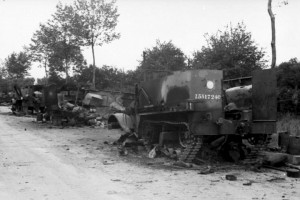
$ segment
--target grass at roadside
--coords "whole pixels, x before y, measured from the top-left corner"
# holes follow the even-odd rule
[[[293,136],[300,136],[300,116],[296,116],[292,114],[288,113],[279,117],[277,123],[277,132],[280,132],[287,131]]]

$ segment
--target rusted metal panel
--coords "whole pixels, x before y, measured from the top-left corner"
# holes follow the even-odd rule
[[[277,112],[277,101],[276,88],[277,84],[276,75],[276,71],[272,69],[269,69],[265,70],[258,70],[253,72],[252,81],[252,100],[253,108],[252,106],[253,114],[253,121],[260,122],[274,120],[272,121],[276,121],[277,117],[276,118]]]

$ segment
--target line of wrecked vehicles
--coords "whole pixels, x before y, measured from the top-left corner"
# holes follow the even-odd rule
[[[33,97],[43,94],[39,106],[42,108],[37,116],[38,120],[50,120],[57,125],[68,123],[74,124],[87,123],[93,124],[101,122],[110,129],[121,128],[124,133],[119,140],[126,146],[126,138],[135,138],[136,145],[149,145],[149,157],[153,157],[159,152],[185,163],[198,163],[211,158],[214,155],[236,162],[240,160],[249,160],[256,159],[259,151],[265,150],[272,134],[276,132],[277,107],[276,84],[276,72],[271,69],[253,71],[251,77],[223,80],[223,70],[192,70],[168,72],[162,71],[146,71],[143,82],[136,84],[134,93],[124,93],[100,92],[76,89],[60,88],[59,91],[56,85],[44,86],[43,91],[32,88]],[[22,93],[19,89],[20,96],[19,101],[25,102]],[[20,102],[13,106],[16,110],[20,109]],[[93,109],[98,115],[90,114]]]
[[[15,84],[14,88],[15,92],[14,98],[12,98],[12,112],[17,115],[23,115],[36,114],[37,118],[37,121],[44,122],[49,121],[54,125],[70,126],[81,125],[103,125],[103,120],[107,119],[109,115],[117,110],[121,111],[125,109],[124,106],[128,106],[128,104],[132,102],[132,93],[126,93],[107,91],[99,91],[90,89],[83,86],[77,86],[73,84],[65,84],[61,86],[55,84],[51,84],[46,86],[40,85],[34,85],[26,86],[21,88]]]

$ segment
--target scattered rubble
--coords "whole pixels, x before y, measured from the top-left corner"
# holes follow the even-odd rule
[[[156,149],[157,147],[156,146],[149,152],[148,157],[152,159],[156,157]]]
[[[103,160],[103,165],[111,165],[116,164],[114,162],[109,160],[105,160],[104,162]]]
[[[185,168],[191,168],[194,166],[190,163],[186,163],[182,161],[177,161],[172,164],[175,166],[177,166]]]
[[[45,112],[37,112],[37,122],[43,122],[50,121],[55,126],[61,126],[62,129],[66,126],[76,126],[87,125],[93,128],[110,128],[107,122],[110,115],[114,113],[115,118],[125,133],[121,135],[118,141],[111,143],[104,141],[104,144],[111,145],[118,145],[118,152],[120,156],[128,156],[132,151],[137,152],[146,152],[149,159],[154,159],[160,157],[164,157],[171,161],[171,165],[177,167],[185,169],[199,169],[199,174],[208,174],[213,173],[218,169],[213,166],[214,158],[218,161],[222,149],[228,138],[227,136],[216,137],[207,144],[203,144],[201,140],[195,140],[188,144],[183,145],[177,133],[173,131],[160,132],[158,142],[149,144],[139,138],[132,127],[134,124],[131,117],[124,114],[126,108],[119,95],[114,96],[108,92],[104,93],[92,91],[85,94],[79,102],[78,95],[69,95],[70,91],[61,91],[57,96],[57,101],[51,102],[54,107],[46,106]],[[250,166],[249,168],[259,172],[261,167],[283,171],[290,177],[300,177],[300,168],[294,164],[300,164],[300,156],[299,137],[289,136],[288,132],[283,132],[278,134],[277,142],[269,146],[269,149],[253,149],[246,147],[241,148],[237,147],[235,142],[228,143],[226,148],[229,157],[233,162]],[[235,176],[230,174],[225,176],[227,180],[236,180]],[[241,158],[245,158],[250,155],[250,162],[240,162]],[[42,95],[43,93],[36,91],[32,93],[37,97]],[[248,182],[243,185],[251,185],[253,182]],[[17,101],[13,107],[17,110]],[[126,120],[126,126],[120,122]],[[110,126],[117,126],[113,122]],[[182,128],[180,123],[176,125]],[[159,163],[163,166],[167,163]],[[272,137],[277,137],[274,133]],[[226,124],[226,121],[221,122]],[[258,157],[255,156],[258,152]],[[76,96],[76,99],[72,98]]]
[[[207,174],[214,173],[214,171],[212,167],[211,166],[207,166],[207,167],[201,170],[198,174]]]
[[[281,177],[276,177],[269,179],[266,181],[271,182],[281,182],[287,180],[285,178]]]
[[[284,165],[285,162],[286,164],[288,157],[289,156],[285,153],[271,152],[260,152],[260,153],[263,157],[263,164],[265,165],[276,166],[280,166]]]
[[[128,151],[124,146],[120,146],[118,149],[119,155],[122,156],[127,156],[128,155]]]
[[[254,183],[255,182],[250,180],[242,184],[245,186],[251,186],[253,182]]]
[[[234,175],[232,174],[228,174],[226,175],[225,176],[226,180],[232,181],[236,181],[237,179],[238,178]]]

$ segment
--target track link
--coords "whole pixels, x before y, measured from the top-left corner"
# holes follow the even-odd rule
[[[200,142],[196,142],[192,144],[189,144],[182,154],[179,156],[179,160],[187,163],[192,163],[198,154],[202,146],[202,143]]]

